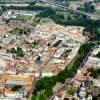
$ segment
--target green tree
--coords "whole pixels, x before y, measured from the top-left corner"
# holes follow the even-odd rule
[[[21,35],[26,34],[27,36],[30,32],[30,29],[26,27],[23,27],[19,26],[21,27],[17,27],[13,30],[12,34],[13,33]]]
[[[47,94],[49,95],[45,94],[48,98],[51,94],[52,96],[52,90],[54,86],[56,83],[56,82],[60,82],[64,83],[65,79],[70,78],[72,78],[75,74],[77,72],[77,68],[79,67],[83,60],[90,51],[91,49],[94,45],[92,44],[86,44],[88,43],[84,44],[81,46],[79,51],[77,52],[79,53],[75,60],[76,61],[73,61],[70,65],[66,66],[66,68],[60,72],[57,76],[49,77],[45,77],[37,81],[34,92],[33,93],[33,94],[37,94],[37,92],[42,90],[49,91],[46,93],[49,93]]]
[[[40,97],[36,95],[36,96],[33,95],[31,100],[41,100],[38,98]]]
[[[13,91],[17,91],[23,87],[20,85],[16,85],[14,86],[13,86],[11,90]]]
[[[15,48],[11,48],[11,53],[16,53],[16,52]]]
[[[15,48],[10,48],[12,49],[7,49],[6,52],[9,53],[14,53],[15,55],[16,51]]]
[[[39,41],[37,40],[35,40],[30,44],[34,45],[34,46],[39,44]]]
[[[10,53],[12,52],[8,49],[7,48],[6,53]]]
[[[100,74],[100,68],[98,68],[94,70],[91,72],[91,75],[95,78],[97,78]]]
[[[100,58],[100,53],[99,51],[97,55],[96,53],[96,57]]]
[[[67,18],[67,20],[72,20],[72,16],[70,15],[68,15]]]
[[[86,3],[85,1],[84,7],[87,12],[94,12],[95,10],[95,6],[93,2],[91,1],[87,1]]]
[[[16,50],[17,56],[24,57],[24,51],[21,49],[23,48],[17,47],[17,52]]]
[[[36,2],[34,1],[35,2],[30,2],[29,5],[31,7],[35,6]]]
[[[74,86],[70,86],[67,91],[69,95],[74,95],[76,91],[76,88]]]

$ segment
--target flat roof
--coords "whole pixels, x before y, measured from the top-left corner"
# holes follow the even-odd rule
[[[7,85],[11,84],[9,85],[27,85],[27,82],[22,80],[7,80],[6,83]]]

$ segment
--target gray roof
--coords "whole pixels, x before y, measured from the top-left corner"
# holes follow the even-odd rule
[[[27,85],[27,82],[26,81],[18,80],[8,80],[7,79],[6,84],[11,85]]]

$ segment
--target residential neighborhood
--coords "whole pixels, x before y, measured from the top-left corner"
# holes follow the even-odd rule
[[[59,0],[57,3],[57,0],[27,0],[9,0],[5,1],[1,0],[0,3],[0,100],[100,100],[100,31],[99,0],[92,1],[84,0]],[[87,11],[86,5],[90,6]],[[95,9],[93,8],[94,6],[95,3]],[[91,3],[92,7],[90,7]],[[84,9],[83,7],[84,2]]]

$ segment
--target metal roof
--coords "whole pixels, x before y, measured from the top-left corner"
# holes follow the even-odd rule
[[[13,85],[27,85],[27,82],[22,80],[8,80],[7,79],[6,84]]]

